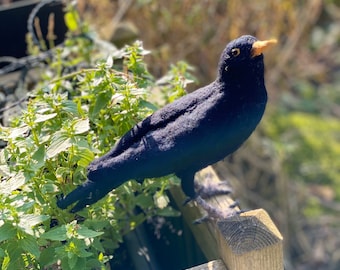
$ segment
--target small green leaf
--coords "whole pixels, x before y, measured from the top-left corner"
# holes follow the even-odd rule
[[[13,225],[6,223],[0,227],[0,244],[3,241],[16,237],[16,229]]]
[[[70,100],[63,100],[62,102],[62,106],[65,111],[70,113],[74,115],[78,115],[79,114],[78,110],[77,105],[74,101]]]
[[[140,194],[138,195],[137,195],[135,199],[136,201],[135,200],[136,205],[137,205],[145,209],[152,206],[153,204],[153,202],[152,197],[144,194]]]
[[[75,256],[73,253],[73,256],[69,256],[68,260],[68,264],[70,269],[80,269],[75,267],[77,263],[78,259],[78,256]]]
[[[44,194],[49,193],[53,193],[58,191],[59,190],[57,186],[55,184],[51,183],[46,183],[48,184],[44,184],[41,189],[42,193]]]
[[[10,135],[8,137],[12,139],[19,137],[23,137],[27,136],[28,133],[30,129],[28,126],[24,126],[20,127],[14,128],[10,130]]]
[[[49,219],[50,217],[47,215],[39,215],[31,214],[27,214],[25,215],[21,215],[20,218],[19,227],[27,229],[30,229],[36,225],[41,223]]]
[[[141,107],[144,107],[152,110],[153,111],[159,110],[158,109],[158,107],[152,103],[145,100],[141,100],[139,104],[140,104]]]
[[[94,105],[91,111],[90,110],[91,119],[96,118],[100,111],[102,109],[106,107],[108,101],[107,96],[105,93],[100,93],[97,97]]]
[[[78,17],[76,13],[71,11],[72,12],[67,12],[64,16],[66,26],[67,26],[70,31],[76,31],[78,28],[78,22],[77,22],[79,18]]]
[[[80,166],[84,168],[88,166],[90,162],[94,159],[94,154],[90,149],[83,147],[79,147],[78,149],[77,147],[76,153],[77,157],[79,157],[80,158],[78,162],[76,163]]]
[[[32,159],[36,161],[36,163],[34,165],[35,170],[37,170],[41,168],[41,167],[45,165],[45,147],[44,145],[40,145],[38,149],[36,151],[32,156]]]
[[[66,134],[61,132],[56,132],[58,133],[55,133],[52,139],[52,141],[50,145],[47,150],[46,154],[48,158],[52,158],[58,154],[62,152],[67,150],[72,144],[71,145],[71,140]]]
[[[33,255],[37,258],[39,258],[40,254],[39,247],[36,240],[33,236],[28,236],[20,240],[18,244],[21,245],[22,249],[27,252],[28,252]]]
[[[80,239],[89,238],[93,238],[103,234],[103,232],[98,232],[91,230],[84,226],[79,226],[81,227],[77,230],[78,236],[77,238]]]
[[[165,207],[167,208],[160,209],[157,211],[157,215],[167,217],[176,217],[181,215],[182,214],[178,211],[177,211],[170,207]]]
[[[0,182],[0,193],[5,194],[9,194],[21,187],[21,186],[25,184],[25,176],[21,173],[19,173],[15,175],[8,180],[4,180]]]
[[[81,120],[76,120],[74,124],[74,133],[77,134],[81,134],[86,132],[89,131],[90,127],[89,123],[89,119],[79,119]]]
[[[45,248],[41,251],[40,258],[40,263],[42,268],[40,269],[50,269],[45,267],[46,266],[50,265],[55,262],[55,247],[53,246]]]
[[[40,236],[41,238],[48,239],[54,241],[64,241],[68,239],[67,234],[67,230],[65,225],[62,225],[62,226],[54,228],[46,232]]]
[[[55,117],[56,115],[57,117],[57,113],[54,113],[50,114],[35,114],[36,117],[35,122],[36,123],[38,123],[46,121],[51,119]]]

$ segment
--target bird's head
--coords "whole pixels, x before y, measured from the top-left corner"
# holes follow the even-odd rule
[[[278,42],[274,39],[262,41],[257,40],[255,37],[248,35],[244,35],[239,38],[232,41],[227,45],[222,54],[220,59],[219,66],[219,78],[223,80],[230,78],[240,78],[248,76],[250,72],[256,71],[257,74],[263,75],[264,70],[263,63],[263,53],[266,49],[272,45]]]

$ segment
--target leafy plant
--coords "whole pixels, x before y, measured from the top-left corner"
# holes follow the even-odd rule
[[[55,53],[41,76],[41,80],[29,97],[26,110],[19,116],[12,120],[10,127],[0,127],[0,138],[8,143],[0,152],[0,198],[3,202],[0,206],[0,259],[1,269],[46,269],[59,265],[63,269],[103,269],[122,240],[122,236],[135,228],[151,215],[178,215],[169,205],[165,190],[176,181],[171,176],[158,179],[147,179],[142,184],[132,180],[113,191],[100,201],[76,214],[60,210],[56,205],[56,196],[62,193],[67,194],[86,179],[86,168],[93,159],[107,152],[121,136],[139,121],[152,113],[157,107],[150,99],[153,89],[157,88],[167,97],[166,101],[171,101],[184,93],[184,89],[191,78],[188,73],[189,66],[182,62],[173,66],[169,73],[163,79],[156,81],[148,72],[143,57],[150,52],[143,49],[141,41],[120,50],[112,49],[109,57],[104,57],[96,44],[83,32],[86,27],[77,23],[78,17],[71,9],[66,15],[67,22],[74,35],[65,41],[64,46],[55,48]]]

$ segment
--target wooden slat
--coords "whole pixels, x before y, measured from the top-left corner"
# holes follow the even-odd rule
[[[228,270],[233,270],[253,269],[255,270],[283,270],[283,248],[282,243],[283,239],[281,235],[267,213],[262,209],[250,211],[217,222],[213,221],[209,221],[199,225],[194,225],[193,221],[205,215],[204,210],[199,207],[196,203],[191,203],[183,207],[183,202],[186,198],[180,188],[176,187],[171,192],[174,198],[190,228],[197,242],[209,262],[221,258]],[[218,184],[220,181],[212,167],[208,167],[196,174],[196,181],[200,184],[204,184],[207,180],[211,183]],[[230,211],[229,206],[235,202],[228,196],[224,195],[220,195],[208,200],[207,202],[221,211]],[[200,270],[215,269],[205,264]]]

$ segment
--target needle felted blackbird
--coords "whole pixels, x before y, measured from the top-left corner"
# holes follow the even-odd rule
[[[267,100],[267,94],[264,82],[264,65],[262,52],[270,45],[277,42],[273,40],[259,41],[253,36],[245,35],[230,42],[223,51],[219,61],[217,77],[212,83],[193,92],[179,99],[157,111],[136,125],[120,139],[116,145],[108,153],[92,162],[88,167],[88,180],[65,197],[59,199],[58,206],[63,209],[76,202],[72,210],[74,212],[78,211],[87,205],[92,204],[100,199],[113,189],[125,182],[132,179],[142,181],[146,178],[159,177],[173,173],[181,179],[181,185],[184,192],[188,197],[195,199],[194,178],[195,173],[201,169],[222,159],[239,148],[244,141],[250,136],[260,121],[264,112]]]

